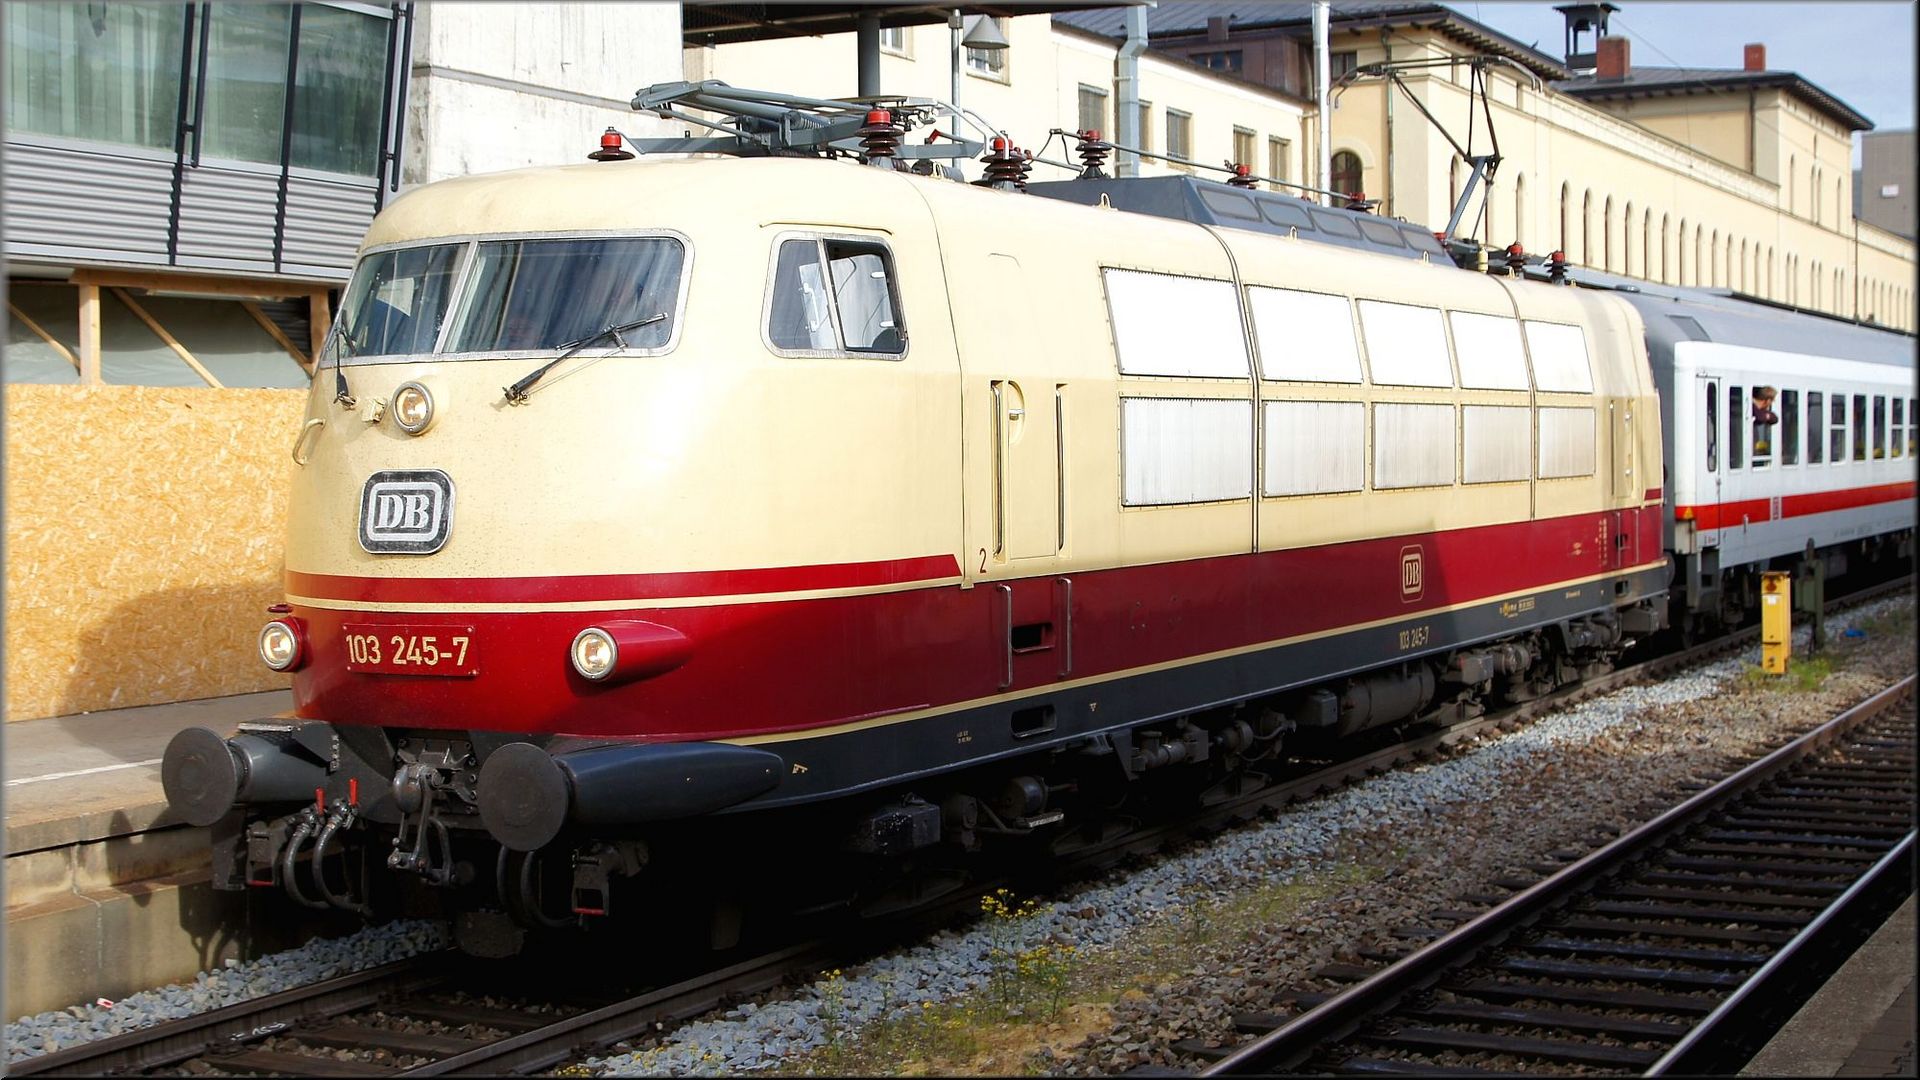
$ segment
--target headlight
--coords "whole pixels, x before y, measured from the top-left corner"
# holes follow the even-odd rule
[[[304,649],[300,631],[292,621],[275,620],[265,625],[259,635],[258,647],[261,658],[274,671],[287,671],[297,666],[303,658]]]
[[[618,657],[618,648],[612,636],[604,630],[594,626],[580,632],[573,641],[570,651],[571,660],[576,671],[584,677],[596,681],[606,678],[615,668]]]
[[[433,422],[435,410],[432,395],[423,385],[417,382],[408,382],[401,385],[395,392],[390,408],[398,426],[407,433],[417,435],[425,431]]]

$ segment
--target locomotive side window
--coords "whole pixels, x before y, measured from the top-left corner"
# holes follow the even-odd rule
[[[1350,301],[1342,296],[1249,285],[1247,292],[1254,325],[1262,379],[1358,384],[1362,377]]]
[[[1541,407],[1539,411],[1539,478],[1545,479],[1591,476],[1596,468],[1595,409],[1589,408]]]
[[[1374,463],[1373,487],[1384,489],[1453,485],[1455,477],[1454,407],[1446,404],[1377,403],[1373,415]]]
[[[906,349],[905,330],[899,319],[890,252],[881,244],[825,238],[783,240],[777,251],[768,311],[767,338],[776,349],[803,353],[903,355]]]
[[[1363,487],[1365,450],[1364,407],[1361,402],[1312,401],[1271,401],[1264,403],[1263,495],[1271,497],[1358,491]]]
[[[1743,386],[1733,385],[1728,388],[1727,403],[1728,436],[1727,445],[1727,462],[1729,470],[1742,468],[1744,463],[1744,453],[1750,425],[1747,420],[1748,405],[1743,394]]]
[[[1121,450],[1124,506],[1154,506],[1248,499],[1252,490],[1251,403],[1245,400],[1129,397],[1121,401]]]
[[[1532,436],[1532,411],[1524,406],[1465,405],[1462,416],[1463,466],[1463,482],[1470,484],[1528,480]]]
[[[1579,326],[1529,320],[1524,323],[1528,347],[1532,358],[1536,388],[1541,391],[1579,393],[1591,393],[1593,389],[1591,368],[1582,330]]]
[[[515,239],[479,242],[476,249],[472,283],[446,350],[453,353],[529,351],[567,348],[604,334],[595,344],[644,350],[662,350],[672,340],[684,259],[683,244],[668,237],[598,237],[565,239]],[[620,330],[618,339],[606,331],[609,326]]]
[[[449,307],[462,244],[445,244],[387,250],[364,255],[356,269],[321,360],[331,362],[358,356],[407,355],[432,352]]]
[[[1857,394],[1853,396],[1852,411],[1853,461],[1865,461],[1867,457],[1867,395]]]
[[[1886,457],[1887,443],[1887,401],[1885,397],[1876,395],[1873,400],[1873,421],[1872,454],[1875,459],[1882,459]]]
[[[1798,390],[1782,390],[1781,397],[1779,436],[1781,462],[1785,467],[1799,464],[1801,415],[1800,396]]]
[[[1103,275],[1121,375],[1248,379],[1250,370],[1238,296],[1232,282],[1103,267]]]
[[[1527,391],[1530,385],[1519,324],[1515,319],[1468,312],[1454,311],[1448,313],[1460,375],[1460,385],[1465,388]]]
[[[1906,429],[1903,413],[1904,399],[1894,397],[1892,401],[1891,456],[1896,458],[1904,456],[1905,450],[1904,438]]]
[[[1716,472],[1718,463],[1718,415],[1718,384],[1710,382],[1706,386],[1705,403],[1706,407],[1705,428],[1705,445],[1706,463],[1708,472]]]
[[[1809,464],[1823,464],[1826,443],[1825,436],[1825,423],[1824,398],[1822,392],[1810,391],[1807,395],[1807,455]]]
[[[1371,300],[1359,300],[1358,305],[1374,384],[1451,388],[1455,385],[1439,310],[1433,308]]]
[[[1846,462],[1847,444],[1847,423],[1845,395],[1835,393],[1830,397],[1829,462],[1839,464]]]

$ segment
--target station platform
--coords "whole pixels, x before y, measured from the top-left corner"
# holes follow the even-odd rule
[[[1863,1077],[1912,1077],[1916,1075],[1915,1043],[1916,1021],[1916,900],[1911,895],[1740,1072],[1744,1076]]]
[[[228,958],[245,959],[337,928],[297,910],[276,889],[222,894],[209,887],[209,833],[174,819],[167,809],[160,779],[160,758],[173,734],[191,725],[229,731],[241,721],[272,716],[292,708],[289,690],[267,692],[7,723],[0,735],[4,740],[7,929],[5,1003],[13,1017],[126,993],[189,977]]]

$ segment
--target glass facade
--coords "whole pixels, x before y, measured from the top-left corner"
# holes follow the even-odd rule
[[[4,6],[7,59],[7,124],[10,131],[110,142],[170,151],[174,145],[182,87],[184,8],[176,3],[12,3]]]
[[[178,145],[203,165],[208,159],[279,166],[285,152],[291,166],[371,178],[380,168],[381,107],[390,73],[389,16],[360,8],[256,3],[95,3],[22,3],[5,5],[8,130],[171,151]],[[192,97],[204,85],[202,100]]]

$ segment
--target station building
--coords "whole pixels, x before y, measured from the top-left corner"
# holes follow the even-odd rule
[[[1737,67],[1688,69],[1636,66],[1627,37],[1607,33],[1612,3],[1568,4],[1566,54],[1557,57],[1521,43],[1447,6],[1415,0],[1335,0],[1331,17],[1332,190],[1370,196],[1380,213],[1444,229],[1471,169],[1455,149],[1502,155],[1491,185],[1477,185],[1458,231],[1496,248],[1517,242],[1532,253],[1562,250],[1573,264],[1666,283],[1716,287],[1831,315],[1912,331],[1915,277],[1912,238],[1854,217],[1850,177],[1851,136],[1873,122],[1797,73],[1767,68],[1764,44],[1728,45]],[[1210,166],[1237,161],[1276,181],[1313,181],[1317,156],[1310,3],[1173,3],[1145,9],[1146,38],[1136,81],[1142,148]],[[1127,7],[1013,17],[1000,24],[1010,47],[999,54],[967,53],[963,99],[1030,149],[1052,129],[1100,127],[1112,139],[1129,41]],[[852,33],[688,48],[687,76],[829,96],[851,96]],[[924,26],[882,30],[882,82],[888,93],[946,97],[949,63],[946,27]],[[1187,166],[1143,159],[1142,176]]]

